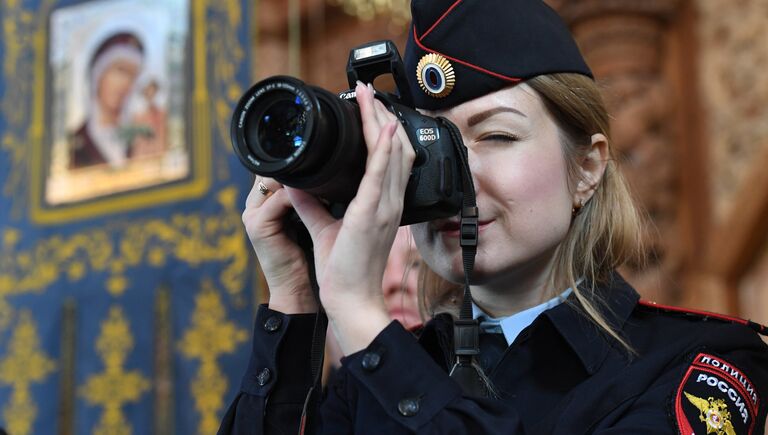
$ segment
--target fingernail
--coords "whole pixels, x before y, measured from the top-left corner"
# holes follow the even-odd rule
[[[359,80],[356,81],[356,86],[365,86],[364,83]]]

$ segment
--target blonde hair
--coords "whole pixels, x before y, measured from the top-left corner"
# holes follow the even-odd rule
[[[631,347],[608,322],[599,307],[608,307],[595,291],[597,285],[608,283],[615,268],[627,262],[642,263],[643,253],[642,241],[643,219],[631,196],[625,180],[618,168],[609,145],[609,156],[604,173],[592,196],[574,216],[568,232],[556,251],[553,270],[549,280],[553,294],[545,296],[552,298],[568,285],[572,290],[581,312],[597,326],[631,352]],[[558,127],[571,187],[579,181],[579,164],[591,149],[591,136],[599,132],[609,138],[609,117],[596,83],[586,76],[570,73],[560,73],[537,76],[524,82],[538,94]],[[421,310],[430,317],[441,312],[456,313],[461,302],[461,287],[450,283],[424,266],[420,274],[419,299]],[[584,278],[582,285],[577,287],[577,278]]]

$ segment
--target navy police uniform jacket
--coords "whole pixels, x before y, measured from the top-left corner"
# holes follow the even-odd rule
[[[519,335],[488,374],[500,398],[492,399],[466,397],[447,373],[452,365],[452,321],[446,314],[429,321],[418,339],[395,321],[383,330],[367,348],[343,359],[338,382],[328,387],[316,417],[305,429],[305,433],[320,434],[634,434],[761,434],[765,432],[768,392],[768,348],[753,329],[763,328],[756,324],[673,310],[640,301],[637,293],[616,274],[612,283],[596,290],[607,301],[605,314],[633,349],[631,353],[595,327],[570,300],[544,312]],[[239,393],[225,415],[218,434],[299,434],[301,410],[311,382],[309,356],[314,315],[285,315],[261,306],[257,314],[251,359]]]

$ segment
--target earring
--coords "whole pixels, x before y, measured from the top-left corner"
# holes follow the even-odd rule
[[[585,202],[583,198],[579,200],[579,204],[578,207],[574,206],[573,208],[572,206],[572,217],[575,217],[583,207]]]

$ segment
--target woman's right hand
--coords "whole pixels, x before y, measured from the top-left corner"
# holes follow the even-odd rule
[[[317,311],[317,302],[311,288],[306,258],[302,250],[290,236],[285,219],[292,207],[286,191],[280,183],[272,179],[257,176],[253,186],[247,198],[242,218],[245,228],[256,254],[270,290],[269,308],[287,314],[309,313]],[[262,182],[268,191],[263,192]]]

